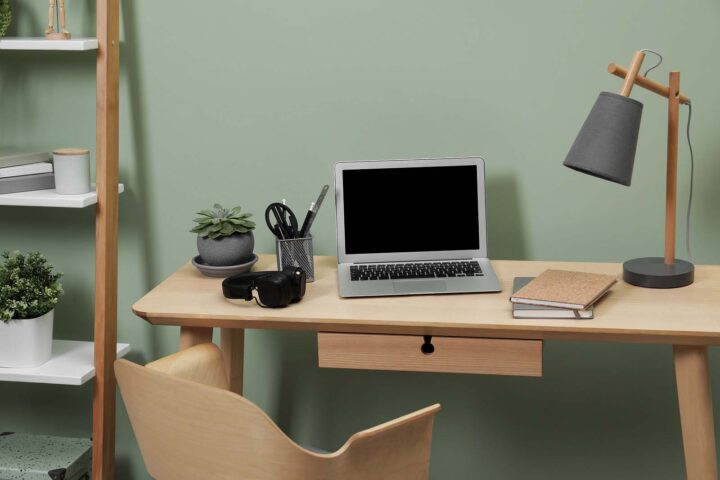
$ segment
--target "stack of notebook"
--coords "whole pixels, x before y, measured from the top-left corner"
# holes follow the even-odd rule
[[[536,278],[530,277],[515,277],[513,288],[513,295],[510,300],[513,304],[513,318],[555,318],[588,319],[593,318],[593,306],[599,299],[603,297],[617,280],[614,276],[588,273],[557,270],[547,270]]]
[[[31,153],[0,149],[0,194],[15,193],[29,191],[51,189],[55,187],[53,167],[49,160],[49,152]]]

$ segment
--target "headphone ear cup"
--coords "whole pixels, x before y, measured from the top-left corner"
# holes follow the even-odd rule
[[[304,270],[298,267],[287,266],[283,268],[282,273],[287,276],[290,281],[292,288],[292,297],[291,302],[297,302],[301,300],[305,294],[306,286],[306,280],[307,276]]]
[[[290,279],[282,272],[274,272],[259,279],[255,284],[258,292],[260,303],[264,306],[272,308],[284,307],[293,301],[293,293]]]
[[[302,271],[302,269],[298,267],[290,266],[286,266],[282,269],[282,273],[288,276],[292,277],[298,270]]]

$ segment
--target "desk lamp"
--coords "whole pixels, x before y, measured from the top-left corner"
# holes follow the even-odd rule
[[[630,187],[643,105],[629,96],[634,85],[638,85],[668,99],[667,177],[666,182],[665,246],[664,257],[646,257],[626,261],[623,266],[623,278],[629,284],[651,288],[675,288],[691,284],[694,279],[694,267],[692,263],[675,258],[678,133],[679,103],[690,105],[689,99],[679,91],[680,72],[670,71],[668,87],[639,74],[646,51],[637,51],[628,70],[614,63],[609,65],[608,72],[625,79],[620,94],[601,92],[565,159],[564,165],[574,170]]]

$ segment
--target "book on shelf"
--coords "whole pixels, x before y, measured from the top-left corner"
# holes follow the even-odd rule
[[[512,303],[513,318],[550,319],[593,319],[593,306],[589,306],[588,309],[578,310],[518,303]],[[536,277],[515,277],[513,284],[513,293],[517,292]]]
[[[49,152],[28,152],[4,147],[0,147],[0,168],[11,167],[36,163],[48,162],[50,158]]]
[[[0,178],[0,194],[6,194],[40,190],[53,189],[55,188],[55,184],[54,173],[40,173],[42,174],[29,175],[6,178]]]
[[[543,272],[533,280],[513,294],[510,301],[514,303],[535,305],[576,310],[585,310],[598,301],[617,281],[615,276],[609,275],[549,269]]]
[[[49,162],[41,162],[39,163],[35,163],[10,167],[0,168],[0,178],[7,178],[38,174],[47,173],[53,173],[53,164]]]

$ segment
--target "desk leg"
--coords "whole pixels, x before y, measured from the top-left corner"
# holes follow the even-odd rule
[[[213,329],[206,327],[181,327],[180,336],[179,349],[183,350],[199,344],[212,342]]]
[[[707,346],[695,346],[675,345],[673,349],[684,450],[687,476],[687,480],[717,480],[717,465],[713,413],[707,352]]]
[[[221,350],[222,350],[231,391],[236,393],[242,395],[243,383],[244,353],[244,329],[234,328],[221,328]]]

